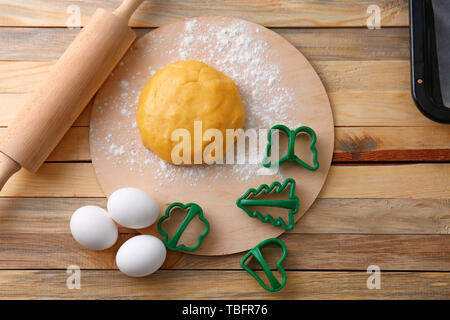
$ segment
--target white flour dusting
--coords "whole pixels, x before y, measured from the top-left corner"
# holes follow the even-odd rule
[[[116,144],[112,143],[109,147],[109,153],[115,156],[120,156],[124,154],[125,154],[125,148],[122,144],[122,146],[117,146]]]
[[[126,80],[121,80],[120,83],[120,87],[123,88],[127,88],[129,84],[130,83]]]
[[[270,54],[274,54],[268,43],[254,36],[261,31],[241,20],[225,26],[210,25],[195,19],[190,19],[185,22],[184,32],[178,35],[177,46],[159,54],[170,56],[173,62],[181,60],[197,60],[207,63],[227,75],[236,83],[245,107],[246,119],[244,129],[267,129],[276,124],[284,124],[292,128],[299,127],[301,123],[290,121],[287,112],[294,109],[292,91],[282,86],[279,66],[269,62]],[[261,164],[250,164],[177,166],[167,163],[142,145],[136,122],[137,105],[139,94],[145,83],[135,86],[136,78],[141,72],[129,74],[126,79],[119,79],[118,86],[120,93],[117,97],[104,97],[100,102],[96,100],[95,114],[91,126],[91,144],[105,153],[114,166],[127,166],[131,172],[145,174],[146,168],[151,167],[151,174],[159,180],[161,186],[181,177],[194,186],[200,179],[213,175],[218,179],[233,177],[243,181],[251,179],[263,168]],[[105,116],[104,112],[119,112],[123,119],[111,125],[106,134],[107,145],[97,139],[95,115],[100,119]],[[149,46],[144,45],[144,54],[140,59],[157,54],[154,49],[155,41],[163,44],[167,40],[162,37],[150,36]],[[144,69],[146,82],[156,71],[154,66],[150,65]],[[123,138],[123,130],[133,130],[133,141]],[[118,66],[128,71],[127,63],[122,61]]]

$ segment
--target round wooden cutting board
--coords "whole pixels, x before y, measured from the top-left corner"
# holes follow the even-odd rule
[[[195,254],[204,255],[225,255],[243,251],[268,238],[279,236],[284,230],[250,217],[236,206],[236,200],[250,188],[256,188],[263,183],[270,184],[290,177],[296,180],[296,194],[300,200],[300,210],[295,216],[296,222],[305,213],[315,200],[324,184],[331,164],[334,142],[334,130],[332,113],[326,92],[318,76],[306,58],[287,41],[275,33],[261,26],[243,20],[220,17],[200,17],[165,25],[149,33],[135,42],[97,94],[90,124],[90,149],[98,180],[107,196],[121,187],[138,187],[152,194],[161,206],[161,216],[168,204],[176,201],[185,203],[194,202],[200,205],[210,223],[211,231]],[[197,60],[202,61],[220,70],[235,81],[246,108],[246,122],[244,129],[267,129],[276,124],[284,124],[293,129],[302,124],[314,129],[318,138],[316,143],[320,168],[313,172],[293,163],[284,163],[276,175],[267,175],[260,164],[231,164],[197,165],[190,167],[180,167],[166,163],[142,145],[136,122],[137,104],[140,92],[155,72],[170,63],[182,60]],[[194,243],[203,226],[194,222],[180,240],[187,244]],[[158,235],[155,225],[139,232]],[[174,224],[168,226],[169,234],[175,228]]]

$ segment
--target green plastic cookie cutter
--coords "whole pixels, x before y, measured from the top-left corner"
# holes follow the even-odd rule
[[[163,241],[168,249],[173,251],[182,250],[190,252],[197,250],[200,246],[202,242],[204,237],[209,233],[210,227],[208,220],[204,216],[203,211],[199,205],[194,203],[189,203],[185,204],[178,202],[174,202],[169,205],[166,210],[164,215],[159,219],[157,226],[159,232],[163,237]],[[178,241],[188,225],[192,220],[197,215],[201,221],[205,224],[205,231],[198,236],[198,241],[196,245],[192,247],[188,247],[182,244],[178,246]],[[187,214],[181,225],[175,233],[170,239],[167,233],[163,230],[162,225],[165,220],[169,218],[172,210],[176,207],[180,208],[184,210],[188,210]]]
[[[295,224],[294,215],[299,211],[299,199],[295,194],[295,189],[296,183],[294,179],[288,178],[282,184],[277,181],[273,182],[269,187],[266,183],[261,185],[256,189],[252,188],[248,189],[244,195],[237,199],[236,203],[238,207],[245,211],[249,217],[256,218],[265,223],[269,222],[275,227],[281,226],[286,231],[292,230]],[[288,216],[288,224],[280,216],[276,219],[269,213],[262,213],[257,210],[250,210],[250,206],[267,207],[275,207],[289,209]],[[289,193],[289,198],[280,200],[261,199],[255,198],[262,194],[260,193],[268,194],[274,191],[277,193],[281,193],[289,185],[290,188]]]
[[[241,267],[257,280],[261,287],[268,291],[272,292],[276,292],[281,290],[285,286],[287,279],[286,273],[281,265],[285,259],[287,254],[287,250],[286,246],[282,240],[275,238],[270,238],[263,241],[257,245],[252,249],[244,256],[240,262]],[[276,269],[281,273],[282,279],[281,283],[274,275],[272,271],[269,267],[262,254],[260,248],[265,246],[271,243],[275,243],[279,245],[282,250],[282,254],[281,258],[277,261],[276,265]],[[261,266],[263,271],[267,277],[270,283],[270,287],[251,269],[246,265],[246,261],[252,256],[258,261]]]
[[[279,124],[274,126],[269,130],[267,138],[268,142],[263,160],[263,166],[267,168],[280,164],[286,161],[295,162],[307,169],[313,171],[317,170],[319,168],[318,155],[317,149],[315,145],[316,143],[317,137],[315,133],[312,128],[305,126],[301,126],[294,130],[290,130],[288,127]],[[289,139],[288,147],[288,151],[286,155],[282,157],[278,160],[273,162],[268,162],[268,158],[270,157],[272,144],[272,134],[275,130],[279,130],[285,132]],[[295,154],[295,137],[300,133],[306,133],[311,136],[312,139],[310,145],[310,149],[313,155],[313,164],[312,166],[308,164],[299,158]]]

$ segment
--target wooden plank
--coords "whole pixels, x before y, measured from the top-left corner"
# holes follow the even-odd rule
[[[337,162],[360,161],[415,161],[419,162],[430,161],[450,161],[450,150],[449,146],[450,136],[450,127],[439,126],[441,127],[366,127],[340,127],[336,129],[335,147],[333,161]]]
[[[394,60],[392,61],[311,61],[312,65],[317,71],[329,93],[345,91],[367,91],[371,90],[380,91],[410,91],[409,66],[409,62],[401,60]],[[26,93],[35,89],[39,82],[43,81],[50,69],[54,65],[55,61],[0,61],[0,93]]]
[[[441,163],[431,164],[387,165],[379,166],[332,166],[324,187],[319,195],[320,198],[410,198],[421,199],[425,198],[438,199],[448,199],[450,195],[450,164]],[[104,195],[97,181],[92,163],[47,163],[34,175],[22,170],[15,174],[7,183],[1,193],[1,197],[9,196],[28,197],[103,197]]]
[[[261,0],[257,2],[237,1],[230,1],[226,2],[218,0],[207,1],[197,0],[187,2],[179,0],[167,2],[144,2],[133,17],[130,25],[142,27],[152,27],[171,22],[187,17],[219,15],[246,19],[266,26],[295,27],[326,27],[349,26],[366,27],[368,17],[372,14],[367,10],[370,5],[376,5],[380,8],[381,26],[408,26],[408,4],[407,0],[393,1],[386,0],[354,1],[347,1],[343,0],[327,1],[314,0],[310,1],[288,0],[275,1]],[[97,7],[103,7],[109,10],[114,10],[119,5],[120,0],[109,1],[63,0],[58,1],[34,0],[20,1],[4,0],[0,5],[0,26],[66,26],[69,18],[74,13],[68,13],[69,5],[79,9],[81,17],[81,24],[85,25]]]
[[[377,265],[383,270],[450,271],[450,248],[448,244],[450,235],[375,235],[327,234],[286,234],[281,236],[288,249],[288,255],[283,265],[287,269],[318,270],[366,270],[369,265]],[[175,255],[171,253],[164,267],[178,269],[184,268],[201,269],[239,269],[239,262],[244,254],[238,254],[220,257],[193,256],[186,254]],[[266,260],[273,263],[279,258],[280,252],[279,247],[269,247],[264,249]],[[260,268],[255,262],[251,267]]]
[[[410,90],[410,85],[409,72],[410,66],[408,61],[398,60],[400,61],[311,61],[311,63],[322,80],[325,87],[328,93],[347,91],[366,91],[370,90],[383,91],[406,91]]]
[[[442,127],[339,127],[335,129],[337,138],[335,142],[335,152],[340,152],[357,153],[384,150],[396,150],[400,149],[409,150],[413,149],[417,150],[422,149],[446,149],[449,147],[450,135],[450,127],[440,126]]]
[[[335,133],[335,149],[333,159],[334,163],[363,161],[367,162],[394,161],[430,161],[434,162],[443,161],[450,161],[450,150],[448,144],[450,140],[450,128],[443,126],[436,127],[337,127]],[[91,161],[89,147],[89,129],[85,127],[72,127],[46,161]],[[0,129],[0,137],[6,130]]]
[[[106,208],[106,198],[0,198],[0,232],[5,233],[54,233],[70,233],[69,224],[70,218],[74,211],[83,206],[90,205],[100,206]],[[119,226],[119,232],[126,233],[137,233],[137,231]]]
[[[369,265],[377,265],[383,270],[390,271],[394,270],[411,271],[450,271],[450,235],[379,235],[357,234],[299,234],[289,233],[281,236],[289,251],[283,266],[287,269],[316,270],[366,270]],[[70,234],[10,233],[12,234],[0,234],[0,269],[56,269],[65,268],[70,265],[77,265],[84,269],[110,269],[115,268],[115,254],[122,243],[134,235],[132,234],[121,234],[118,241],[112,248],[101,251],[93,251],[85,249],[75,242]],[[223,256],[197,256],[169,250],[163,269],[240,269],[239,262],[244,253]],[[266,247],[263,253],[269,263],[273,263],[280,255],[280,247]],[[252,263],[252,268],[262,268],[255,263]]]
[[[24,93],[33,91],[41,82],[45,80],[48,73],[55,62],[53,61],[40,62],[28,61],[22,61],[18,62],[14,61],[0,61],[0,93]]]
[[[319,196],[322,198],[425,198],[448,199],[450,194],[450,165],[446,164],[417,164],[413,165],[359,166],[333,166],[330,171],[326,182]]]
[[[333,162],[378,161],[416,161],[420,162],[427,161],[450,161],[450,150],[449,146],[450,136],[450,128],[445,126],[435,127],[339,127],[335,129],[335,146]],[[89,128],[72,127],[50,156],[48,161],[90,161],[89,144]],[[0,137],[3,132],[0,128]]]
[[[285,38],[296,47],[310,60],[409,60],[409,30],[405,28],[384,28],[376,30],[371,30],[364,28],[356,28],[334,29],[329,28],[317,29],[306,29],[274,28],[273,30]],[[24,60],[43,61],[56,60],[71,43],[79,31],[65,28],[13,28],[5,27],[0,29],[0,43],[4,44],[0,48],[0,60]],[[139,38],[154,29],[144,28],[142,29],[134,29]]]
[[[100,251],[95,251],[84,249],[75,241],[71,235],[66,233],[62,234],[40,234],[29,233],[25,234],[9,234],[6,240],[6,233],[3,237],[4,243],[0,244],[0,269],[54,269],[65,268],[73,264],[90,269],[110,269],[115,267],[115,255],[120,245],[133,235],[127,234],[121,234],[116,244],[112,247],[108,249]],[[166,261],[170,263],[170,257]],[[36,259],[39,254],[40,258]],[[67,228],[70,225],[66,224]]]
[[[378,234],[450,234],[450,199],[439,200],[425,199],[317,199],[310,209],[304,215],[291,232],[296,233],[355,233]]]
[[[336,126],[440,126],[419,113],[412,100],[409,85],[409,62],[398,60],[400,61],[316,61],[312,63],[318,71],[328,91],[333,110]],[[24,103],[26,98],[14,93],[27,93],[33,90],[38,82],[44,79],[53,62],[29,62],[8,61],[0,63],[0,90],[0,95],[1,109],[0,126],[7,126],[11,119],[17,111],[17,107]],[[83,124],[87,125],[87,121]]]
[[[47,161],[90,161],[91,159],[89,145],[89,129],[86,127],[73,127],[68,131],[60,142],[50,155]],[[4,131],[0,129],[0,137],[2,131]]]
[[[18,111],[22,105],[26,103],[27,99],[29,98],[29,94],[0,94],[0,127],[7,127],[15,117]],[[91,108],[93,104],[93,101],[91,101],[86,108],[72,126],[89,126]]]
[[[0,94],[0,126],[5,127],[9,125],[16,115],[18,111],[26,102],[28,98],[28,94]]]
[[[412,100],[410,91],[401,92],[365,91],[343,91],[328,94],[330,99],[336,126],[424,126],[431,127],[435,126],[448,127],[437,123],[430,120],[420,113]],[[26,100],[29,94],[0,94],[0,126],[7,126],[15,115],[18,109]],[[89,126],[89,119],[90,109],[86,109],[75,124],[77,126]]]
[[[361,162],[359,161],[366,162],[446,162],[450,161],[450,149],[419,149],[417,150],[384,150],[369,152],[363,152],[349,153],[351,152],[335,153],[333,156],[333,163]]]
[[[378,88],[372,88],[366,91],[357,90],[353,91],[349,91],[329,92],[328,95],[332,106],[335,126],[432,126],[440,126],[435,122],[431,121],[419,112],[412,98],[410,90],[404,91],[382,91]]]
[[[35,197],[104,197],[104,194],[99,185],[92,164],[88,163],[49,163],[42,166],[36,174],[32,174],[22,169],[11,178],[4,187],[0,196],[18,196],[22,197],[26,196]]]
[[[297,224],[291,233],[352,233],[381,234],[450,234],[450,200],[416,199],[318,199]],[[71,215],[78,208],[87,205],[96,205],[106,208],[106,198],[0,198],[0,234],[35,233],[45,234],[64,233],[70,233],[68,226]],[[121,232],[134,233],[132,229],[120,228]]]
[[[322,60],[328,61],[339,60],[351,61],[366,60],[409,60],[410,56],[409,43],[409,28],[383,28],[376,30],[372,30],[365,28],[354,28],[294,29],[272,29],[285,38],[297,48],[311,61]]]
[[[143,278],[129,278],[116,271],[94,270],[81,270],[81,289],[67,289],[67,280],[70,275],[63,270],[2,270],[0,274],[0,299],[7,299],[194,299],[337,299],[450,299],[450,273],[416,272],[381,272],[381,290],[368,290],[366,283],[370,275],[365,272],[317,272],[287,271],[288,282],[285,288],[276,294],[264,291],[245,271],[188,271],[182,270],[170,271],[160,270],[154,275]],[[196,286],[191,286],[194,278]]]

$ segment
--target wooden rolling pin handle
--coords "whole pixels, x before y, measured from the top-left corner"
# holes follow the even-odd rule
[[[112,13],[116,16],[127,21],[128,22],[134,12],[140,5],[144,0],[126,0],[122,2],[122,4]]]
[[[17,162],[13,160],[2,152],[0,152],[0,190],[2,189],[4,185],[12,175],[18,171],[21,167]]]

